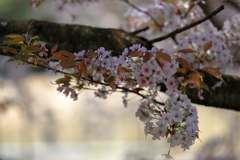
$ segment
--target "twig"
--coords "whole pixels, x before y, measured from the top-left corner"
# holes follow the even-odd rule
[[[148,98],[142,94],[138,92],[136,92],[127,88],[117,86],[116,89],[122,89],[120,90],[136,94],[140,96],[144,99]],[[88,78],[81,77],[81,79],[94,83],[101,84],[99,85],[110,86],[107,83],[99,82],[92,79],[88,79]],[[49,67],[37,64],[31,63],[33,62],[26,61],[27,64],[28,62],[28,64],[44,68],[49,70],[53,70]],[[74,74],[68,73],[63,71],[57,70],[56,71],[56,72],[69,75],[71,76],[75,76]],[[158,104],[160,105],[164,105],[164,103],[159,102],[155,100],[153,100],[153,102]]]
[[[156,20],[152,15],[147,12],[142,10],[133,4],[134,3],[129,2],[129,0],[119,0],[126,3],[130,6],[138,11],[143,13],[149,16],[154,22],[158,27],[160,31],[162,27]]]
[[[204,0],[198,0],[198,1],[192,4],[185,13],[185,14],[181,16],[182,19],[186,18],[189,13],[193,7],[194,7],[203,1]]]
[[[131,32],[130,33],[135,35],[141,32],[148,30],[149,28],[147,25],[146,27],[139,29],[135,31]]]
[[[174,37],[175,35],[191,28],[199,24],[200,24],[209,19],[224,9],[224,7],[222,4],[221,6],[205,17],[188,25],[181,28],[179,28],[161,37],[151,40],[149,40],[149,43],[152,44],[156,42],[158,42],[166,39],[170,37]]]

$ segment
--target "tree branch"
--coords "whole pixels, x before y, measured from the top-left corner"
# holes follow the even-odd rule
[[[209,19],[224,9],[224,7],[222,4],[221,6],[205,17],[199,20],[192,23],[181,28],[179,28],[165,35],[155,39],[151,40],[149,40],[149,43],[152,44],[156,42],[158,42],[164,40],[168,38],[173,37],[177,34],[187,30],[199,24],[200,24]]]
[[[59,49],[63,49],[72,52],[78,52],[82,50],[86,50],[91,49],[95,50],[101,47],[105,47],[108,50],[113,50],[112,54],[117,55],[121,54],[124,49],[125,48],[129,47],[133,44],[140,44],[150,49],[153,47],[152,45],[133,34],[125,32],[126,31],[116,29],[112,29],[96,28],[88,26],[79,25],[61,24],[45,21],[30,20],[28,21],[22,20],[0,19],[0,26],[0,42],[4,42],[4,37],[8,34],[25,34],[27,31],[31,36],[38,35],[42,41],[47,41],[52,45],[48,46],[51,48],[54,45],[58,43]],[[1,24],[6,24],[2,26]]]

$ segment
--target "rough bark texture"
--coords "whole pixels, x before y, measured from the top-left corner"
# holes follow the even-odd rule
[[[113,50],[112,54],[116,55],[122,52],[124,48],[129,47],[133,44],[141,44],[147,47],[147,48],[151,48],[152,46],[148,44],[146,40],[142,40],[142,39],[132,34],[126,32],[122,30],[112,29],[94,28],[92,27],[79,25],[61,24],[46,21],[28,20],[30,21],[18,20],[4,19],[0,19],[0,41],[2,42],[5,35],[10,34],[23,34],[27,33],[33,36],[37,34],[40,38],[40,40],[49,42],[52,46],[58,43],[59,49],[63,49],[72,52],[78,52],[78,51],[91,49],[95,50],[100,47],[104,47],[108,50]]]
[[[202,105],[211,106],[219,108],[235,110],[236,111],[240,111],[240,78],[235,76],[230,76],[224,75],[223,78],[227,85],[227,86],[224,84],[222,84],[222,86],[217,88],[214,90],[210,90],[211,92],[210,94],[208,91],[204,90],[203,94],[204,100],[200,100],[197,95],[198,90],[196,89],[189,89],[188,88],[187,93],[189,97],[193,103],[202,104]],[[213,86],[218,80],[212,76],[206,74],[206,76],[204,78],[205,83],[209,85],[209,86]]]
[[[153,47],[146,41],[134,35],[121,30],[113,29],[107,29],[95,28],[86,26],[78,25],[60,24],[44,21],[39,21],[33,20],[27,21],[4,19],[0,19],[0,42],[4,41],[4,36],[8,34],[22,34],[27,32],[32,35],[38,35],[42,41],[47,41],[53,45],[58,44],[60,49],[69,50],[67,51],[74,52],[90,49],[96,49],[102,46],[109,50],[114,50],[114,54],[116,55],[122,52],[124,48],[131,46],[133,44],[141,44],[149,48]],[[213,106],[218,108],[229,109],[237,111],[240,111],[240,78],[233,76],[223,76],[225,83],[226,81],[227,86],[223,85],[214,91],[211,90],[212,96],[208,91],[204,91],[203,95],[205,99],[201,101],[197,96],[197,89],[188,89],[187,93],[193,103],[202,104],[208,106]],[[207,74],[204,78],[205,83],[211,87],[218,81],[213,77]]]

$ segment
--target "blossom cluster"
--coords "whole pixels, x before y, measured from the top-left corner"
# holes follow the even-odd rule
[[[226,67],[232,66],[232,60],[233,56],[231,55],[227,45],[226,44],[223,40],[213,34],[207,33],[197,33],[187,37],[181,41],[177,48],[179,50],[183,50],[183,52],[179,52],[178,56],[183,58],[186,59],[191,66],[192,68],[197,69],[210,66],[217,69],[222,73],[224,73],[226,69]],[[184,49],[190,49],[188,48],[192,49],[192,51],[184,52]]]
[[[227,42],[229,46],[235,45],[239,45],[240,43],[240,24],[239,26],[240,22],[240,14],[237,14],[233,16],[230,20],[226,20],[224,23],[223,30],[223,32],[226,38]]]
[[[175,1],[174,5],[171,1],[159,0],[155,0],[154,3],[150,3],[138,6],[136,8],[130,7],[125,14],[125,20],[122,26],[124,30],[130,31],[134,31],[140,28],[145,26],[149,26],[151,28],[147,32],[143,33],[145,36],[149,36],[149,38],[153,38],[153,35],[158,36],[166,34],[178,28],[183,27],[196,21],[201,19],[206,16],[203,11],[199,5],[195,4],[191,1]],[[184,39],[185,37],[197,33],[195,32],[202,33],[208,33],[217,37],[221,43],[226,43],[230,47],[233,45],[240,45],[240,35],[239,30],[240,14],[236,14],[230,19],[225,20],[223,27],[219,31],[210,20],[206,20],[206,21],[188,30],[176,35],[176,40]]]
[[[180,67],[178,60],[181,56],[189,60],[189,58],[183,56],[181,50],[176,53],[163,49],[160,50],[154,47],[150,50],[148,50],[143,46],[136,44],[128,48],[125,48],[121,55],[117,56],[111,56],[111,52],[102,47],[95,51],[91,50],[87,51],[84,50],[79,52],[74,53],[75,57],[75,61],[84,63],[86,65],[76,65],[79,67],[74,67],[73,75],[79,79],[81,79],[81,90],[86,86],[94,85],[98,87],[99,83],[102,87],[95,91],[94,96],[101,98],[106,99],[108,95],[120,89],[125,92],[132,92],[141,95],[143,98],[135,115],[146,125],[144,130],[146,135],[151,135],[153,140],[157,139],[166,138],[171,147],[180,146],[185,150],[191,146],[198,137],[199,128],[198,127],[198,119],[196,107],[191,104],[191,101],[185,93],[185,89],[188,87],[193,88],[200,87],[195,85],[192,79],[186,74],[179,73],[177,77],[177,71]],[[67,80],[67,87],[65,82],[58,87],[58,91],[62,92],[68,96],[69,92],[73,94],[72,98],[77,99],[77,94],[73,90],[79,89],[79,82],[76,87]],[[165,93],[168,97],[167,101],[161,102],[157,101],[161,88],[166,88]],[[199,37],[199,41],[195,41],[198,39],[192,39],[193,46],[198,44],[199,48],[205,45],[210,41],[213,41],[213,38],[203,42]],[[202,61],[206,60],[204,64],[210,66],[215,63],[207,63],[207,57],[212,54],[215,56],[215,52],[210,52],[206,54],[199,53],[202,57],[206,56]],[[203,90],[199,88],[198,97],[203,100],[202,94]],[[126,107],[127,104],[127,98],[126,94],[123,98],[123,102]],[[193,72],[198,69],[197,66],[193,66],[191,70]],[[197,57],[192,56],[192,59],[198,61]],[[188,42],[193,37],[189,37]],[[195,64],[189,61],[191,65]],[[217,60],[213,58],[212,61]]]

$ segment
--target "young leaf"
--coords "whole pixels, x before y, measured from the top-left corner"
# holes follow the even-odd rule
[[[205,52],[212,47],[212,42],[211,41],[207,43],[204,45],[204,52]]]
[[[88,58],[91,58],[96,56],[99,55],[96,51],[95,53],[92,49],[90,49],[87,54]]]
[[[39,35],[38,37],[37,35],[31,38],[31,39],[35,40],[33,39],[39,39]]]
[[[8,35],[4,36],[10,38],[12,39],[19,38],[25,39],[24,38],[24,37],[18,34],[10,34]]]
[[[163,70],[162,65],[160,61],[156,58],[155,59],[157,63],[164,73],[165,73],[164,68]]]
[[[135,61],[131,61],[134,63],[141,63],[142,61],[143,60],[139,59]]]
[[[33,44],[34,45],[47,44],[48,44],[48,42],[38,41],[34,41]]]
[[[17,38],[3,42],[3,44],[12,45],[22,45],[24,40],[24,38]]]
[[[18,66],[26,64],[24,63],[26,62],[22,62],[22,61],[18,63],[16,67],[17,69],[18,67]]]
[[[180,1],[178,0],[166,0],[164,1],[172,4],[176,4]]]
[[[84,61],[80,61],[82,62],[79,62],[80,70],[81,70],[81,74],[86,78],[88,76],[87,67]]]
[[[58,84],[62,84],[61,83],[65,84],[69,84],[71,79],[72,79],[71,76],[67,75],[64,75],[64,78],[60,78],[55,81],[57,85]]]
[[[197,52],[191,49],[180,49],[182,50],[178,50],[177,52],[186,53],[192,53]]]
[[[177,68],[177,72],[181,73],[186,74],[186,69],[182,68]]]
[[[177,61],[181,64],[182,68],[184,68],[186,71],[187,72],[191,70],[192,69],[188,62],[189,61],[187,61],[184,59],[180,57],[177,57],[176,60]]]
[[[53,46],[51,50],[51,55],[53,55],[56,51],[58,47],[57,43],[56,45]]]
[[[15,54],[19,54],[19,52],[16,52],[18,51],[14,48],[8,47],[0,46],[0,48],[4,49],[11,53]]]
[[[198,72],[195,72],[192,76],[191,80],[194,85],[199,89],[200,89],[200,85],[202,81],[201,76]]]
[[[216,69],[211,67],[206,67],[201,69],[207,72],[216,78],[222,81],[222,83],[223,81],[226,86],[227,85],[224,80],[223,80],[222,75],[219,70]]]
[[[152,53],[151,53],[147,51],[146,50],[144,58],[146,62],[151,59],[152,55]]]
[[[55,52],[53,55],[53,56],[48,59],[52,59],[61,60],[61,62],[59,63],[62,67],[64,69],[74,64],[74,62],[73,62],[76,56],[73,54],[67,51],[63,50],[62,50],[58,52]]]
[[[30,56],[27,54],[19,54],[15,56],[21,61],[25,63],[29,58]]]
[[[155,53],[157,54],[156,58],[159,59],[161,58],[169,62],[170,64],[171,62],[171,56],[167,54],[162,52],[162,50],[158,51]]]
[[[38,52],[42,50],[43,49],[41,49],[38,47],[31,45],[27,46],[26,46],[24,50],[22,50],[22,52],[27,53],[34,52]]]
[[[15,61],[19,60],[16,58],[9,58],[11,59],[7,59],[9,60],[4,63]]]
[[[208,93],[209,91],[212,96],[211,90],[210,92],[208,85],[202,81],[200,84],[201,88],[202,88],[208,91]]]
[[[131,57],[139,57],[143,55],[142,51],[137,51],[135,52],[130,52],[129,55]]]
[[[120,73],[133,72],[131,69],[128,69],[124,67],[120,67],[120,69],[119,67],[117,71]]]

